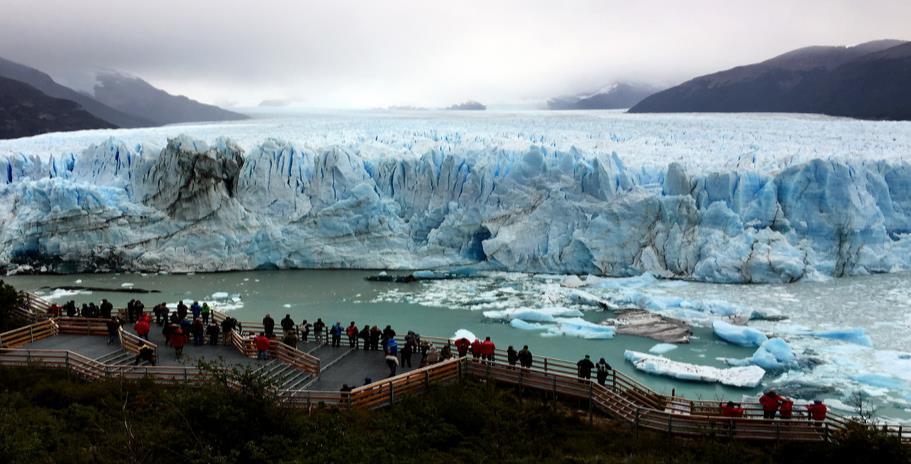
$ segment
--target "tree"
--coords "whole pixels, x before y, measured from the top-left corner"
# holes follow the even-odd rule
[[[22,302],[22,296],[17,292],[15,288],[7,284],[0,280],[0,333],[14,328],[14,312],[18,309]]]

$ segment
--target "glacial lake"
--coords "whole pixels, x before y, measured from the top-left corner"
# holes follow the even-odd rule
[[[402,334],[409,329],[425,335],[452,336],[457,329],[468,329],[480,337],[490,336],[499,347],[528,345],[534,354],[576,360],[588,353],[596,360],[603,356],[609,363],[664,394],[676,393],[694,399],[742,399],[771,386],[802,399],[822,398],[837,409],[846,409],[850,393],[861,389],[871,398],[882,418],[911,422],[911,291],[911,274],[903,273],[855,277],[782,285],[722,285],[636,278],[622,279],[598,279],[598,284],[580,288],[610,302],[634,297],[658,305],[661,314],[685,314],[699,324],[699,311],[730,307],[777,315],[773,320],[751,320],[748,325],[785,338],[801,359],[814,361],[801,369],[766,375],[762,386],[754,389],[731,388],[715,384],[678,381],[637,371],[623,359],[625,349],[646,352],[658,342],[646,338],[618,335],[611,339],[588,339],[571,336],[542,336],[542,332],[521,330],[484,316],[484,311],[513,308],[569,307],[583,310],[583,319],[597,323],[609,318],[608,313],[572,300],[563,276],[493,273],[465,279],[403,283],[370,282],[364,278],[377,273],[370,271],[314,270],[287,270],[178,275],[140,274],[96,274],[9,276],[3,279],[18,288],[35,292],[60,302],[72,299],[79,303],[106,298],[122,307],[131,297],[141,299],[148,309],[158,302],[175,303],[178,299],[207,301],[241,320],[259,320],[268,312],[277,320],[289,313],[297,323],[322,317],[325,322],[390,325]],[[696,326],[692,341],[664,355],[671,359],[696,364],[725,367],[720,358],[748,358],[756,349],[733,346],[718,339],[710,328]],[[873,345],[868,347],[854,341],[808,336],[808,331],[862,329]],[[109,288],[136,287],[161,292],[149,294],[55,291],[57,287],[74,285]]]

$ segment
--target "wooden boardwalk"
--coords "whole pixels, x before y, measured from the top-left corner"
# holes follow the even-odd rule
[[[267,361],[257,360],[251,334],[262,331],[258,323],[242,322],[243,332],[230,332],[228,346],[186,345],[182,360],[176,359],[173,349],[164,346],[160,327],[154,325],[150,341],[157,351],[158,365],[133,367],[132,360],[143,341],[123,327],[118,333],[118,346],[109,344],[104,320],[83,318],[48,318],[42,314],[42,301],[31,298],[22,319],[35,322],[22,328],[0,334],[0,365],[40,365],[64,368],[88,380],[113,377],[133,379],[147,378],[160,383],[193,382],[206,374],[194,366],[198,360],[220,360],[231,366],[251,367],[275,382],[279,399],[287,406],[308,409],[321,404],[344,408],[372,409],[391,405],[407,396],[420,393],[436,384],[455,382],[471,378],[538,391],[555,398],[570,398],[587,402],[589,414],[602,413],[639,428],[684,436],[702,436],[754,440],[811,442],[835,440],[850,420],[831,412],[825,421],[811,421],[804,411],[796,411],[794,420],[764,419],[759,404],[744,403],[745,415],[740,418],[722,417],[719,402],[696,401],[661,395],[614,369],[604,385],[576,377],[576,364],[553,358],[537,357],[533,368],[524,369],[501,362],[486,362],[465,358],[457,358],[418,368],[420,354],[413,355],[413,367],[400,367],[396,375],[391,377],[382,352],[350,349],[345,338],[339,348],[311,342],[292,347],[272,340]],[[911,446],[911,431],[897,425],[878,424],[877,428]],[[443,338],[421,337],[439,349],[452,341]],[[343,384],[354,388],[349,392],[340,391]],[[505,352],[498,350],[497,359],[506,359]],[[224,318],[224,314],[214,313],[216,321]]]

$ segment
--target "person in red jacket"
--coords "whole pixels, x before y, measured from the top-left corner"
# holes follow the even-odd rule
[[[722,416],[727,417],[743,417],[744,413],[744,409],[730,400],[725,404],[721,404],[721,412]]]
[[[266,333],[262,332],[254,338],[254,343],[256,348],[258,352],[258,359],[263,360],[268,360],[268,351],[270,347],[270,341],[268,337],[264,334]]]
[[[482,344],[480,340],[476,338],[470,345],[472,356],[474,360],[478,360],[482,354]]]
[[[782,396],[780,403],[779,412],[781,419],[793,419],[793,407],[794,403],[793,400]]]
[[[349,348],[358,349],[358,338],[359,330],[354,321],[351,321],[350,325],[346,328],[346,334],[348,338],[349,344]]]
[[[759,402],[762,406],[765,419],[774,419],[780,403],[781,399],[774,390],[769,390],[760,397]]]
[[[176,358],[180,359],[182,355],[182,351],[187,342],[187,336],[179,326],[176,326],[170,337],[170,342],[175,349]]]
[[[825,404],[820,400],[814,400],[813,404],[806,405],[806,407],[811,418],[815,421],[825,421],[827,413],[827,408]]]
[[[486,337],[484,341],[481,344],[481,353],[484,360],[492,362],[494,360],[495,348],[495,344],[491,341],[490,337]]]
[[[147,318],[142,317],[134,324],[134,329],[138,336],[144,339],[148,340],[151,326]]]
[[[455,341],[455,345],[459,356],[461,358],[466,357],[469,350],[471,344],[467,338],[463,337]]]

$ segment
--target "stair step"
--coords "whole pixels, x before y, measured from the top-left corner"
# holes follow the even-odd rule
[[[310,374],[302,371],[295,376],[285,381],[286,382],[282,385],[282,389],[287,390],[292,390],[297,389],[306,382],[310,379]]]

